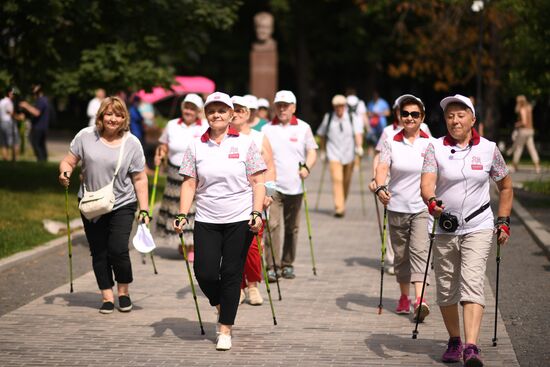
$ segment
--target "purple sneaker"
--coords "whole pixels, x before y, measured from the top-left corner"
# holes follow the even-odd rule
[[[445,352],[442,357],[442,362],[448,363],[452,363],[459,362],[461,358],[462,350],[462,343],[460,337],[453,337],[449,338],[447,350]]]
[[[463,353],[464,367],[482,367],[483,363],[480,357],[480,351],[476,345],[474,344],[465,344],[464,350]]]

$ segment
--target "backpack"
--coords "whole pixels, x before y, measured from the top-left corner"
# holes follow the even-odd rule
[[[329,115],[329,119],[327,124],[326,135],[325,134],[327,142],[328,140],[329,133],[330,129],[330,126],[334,116],[334,112],[330,112]],[[348,110],[348,118],[350,123],[352,127],[352,136],[356,135],[355,134],[353,128],[353,121],[352,114],[351,110]]]

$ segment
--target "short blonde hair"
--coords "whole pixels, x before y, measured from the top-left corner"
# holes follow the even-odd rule
[[[100,134],[104,131],[103,120],[104,116],[106,113],[108,108],[111,107],[114,113],[119,114],[123,116],[123,122],[121,127],[119,131],[119,135],[123,135],[125,131],[129,131],[130,121],[129,117],[129,113],[125,103],[121,98],[115,96],[111,96],[104,99],[101,104],[99,109],[96,115],[96,120],[95,124],[97,129]]]

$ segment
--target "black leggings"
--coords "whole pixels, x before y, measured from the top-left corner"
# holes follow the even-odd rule
[[[95,222],[89,221],[82,215],[85,231],[91,252],[93,269],[100,290],[110,289],[114,286],[113,273],[117,282],[124,284],[130,283],[133,281],[131,264],[128,245],[132,225],[137,207],[136,202],[123,206],[107,214],[103,215]]]
[[[217,224],[195,222],[194,235],[195,252],[194,271],[199,285],[212,306],[220,305],[220,311],[218,322],[225,325],[233,325],[238,308],[243,269],[247,253],[254,235],[250,230],[247,221],[233,223]]]

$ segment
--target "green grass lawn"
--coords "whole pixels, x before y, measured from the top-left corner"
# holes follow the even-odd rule
[[[42,219],[51,219],[65,222],[65,192],[58,182],[58,163],[41,163],[20,161],[15,163],[7,162],[0,162],[0,171],[2,172],[0,180],[0,236],[0,258],[5,257],[20,251],[26,250],[57,237],[47,232],[43,227]],[[72,184],[69,191],[69,214],[71,219],[80,216],[77,207],[77,185]],[[78,176],[73,175],[73,179]]]
[[[550,196],[550,181],[545,181],[539,180],[541,181],[527,181],[523,183],[523,187],[526,191],[543,194],[548,195]]]
[[[48,233],[43,227],[42,219],[50,219],[65,222],[66,218],[65,209],[65,190],[58,182],[58,164],[53,162],[40,164],[35,162],[25,162],[21,161],[14,163],[0,161],[0,259],[18,252],[32,248],[59,236]],[[77,205],[78,177],[79,169],[72,174],[72,182],[69,192],[69,215],[71,219],[76,218],[80,216]],[[164,188],[165,178],[161,176],[157,188],[157,203],[161,199]],[[153,180],[150,176],[149,181],[151,186]]]

